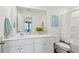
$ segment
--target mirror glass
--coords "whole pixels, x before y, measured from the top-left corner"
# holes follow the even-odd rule
[[[46,11],[38,9],[29,8],[23,7],[18,6],[17,8],[16,6],[17,14],[17,18],[16,22],[17,24],[17,32],[24,32],[28,33],[28,32],[32,34],[32,33],[36,33],[36,27],[43,27],[45,31],[47,26],[46,25]]]

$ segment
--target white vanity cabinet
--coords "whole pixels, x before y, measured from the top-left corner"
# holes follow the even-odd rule
[[[31,39],[25,39],[21,40],[16,40],[12,41],[14,40],[9,41],[5,41],[5,45],[3,47],[3,53],[33,53],[33,40]]]
[[[40,37],[26,38],[22,39],[8,40],[4,41],[5,45],[4,43],[3,49],[3,53],[53,53],[54,52],[54,48],[53,43],[55,42],[56,38],[57,37],[52,36],[54,37],[50,36],[43,36],[45,37],[41,36],[43,37],[40,36]]]

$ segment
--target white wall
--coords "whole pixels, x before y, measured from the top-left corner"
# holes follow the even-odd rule
[[[61,16],[63,15],[69,11],[68,9],[64,8],[61,9],[61,8],[58,7],[58,8],[53,10],[53,7],[51,9],[48,9],[46,10],[47,11],[47,29],[48,29],[48,34],[56,35],[59,41],[61,38],[64,39],[64,38],[61,37],[64,37],[64,36],[62,36],[63,34],[61,33],[62,31],[61,30],[65,28],[61,28],[62,24],[61,24],[63,19],[61,19]],[[53,27],[51,26],[51,18],[53,15],[59,16],[59,27]],[[66,24],[67,22],[65,23]],[[64,31],[66,31],[64,30]],[[66,33],[67,31],[65,33]],[[59,8],[59,9],[58,9]],[[63,24],[64,25],[64,24]],[[63,26],[64,27],[64,26]],[[67,27],[66,28],[67,28]],[[68,37],[69,37],[69,36]]]
[[[51,25],[52,21],[51,23],[52,19],[53,14],[54,15],[59,16],[58,13],[57,15],[55,11],[55,13],[52,11],[47,11],[47,24],[48,32],[49,34],[58,35],[60,30],[60,24],[59,22],[59,27],[52,27]],[[60,19],[59,18],[59,20],[60,20]]]
[[[70,13],[66,13],[62,15],[61,18],[61,39],[67,42],[70,42],[70,18],[71,20],[70,16],[71,17]]]

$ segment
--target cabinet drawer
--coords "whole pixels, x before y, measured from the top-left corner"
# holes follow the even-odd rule
[[[33,45],[27,45],[25,46],[21,46],[22,50],[21,49],[21,53],[33,53],[34,52],[33,47]]]
[[[35,39],[34,43],[35,41],[35,44],[42,44],[46,41],[43,39]]]
[[[42,44],[43,43],[53,43],[55,39],[55,38],[50,37],[46,37],[46,38],[35,39],[35,41],[34,42],[38,44],[38,43]],[[54,39],[54,40],[53,41],[53,39]]]
[[[20,40],[8,41],[5,42],[4,47],[11,47],[15,46],[26,45],[33,44],[33,39],[22,39],[24,40]]]

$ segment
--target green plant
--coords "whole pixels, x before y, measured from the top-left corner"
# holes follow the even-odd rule
[[[41,27],[36,27],[36,31],[39,32],[43,32],[45,30]]]

